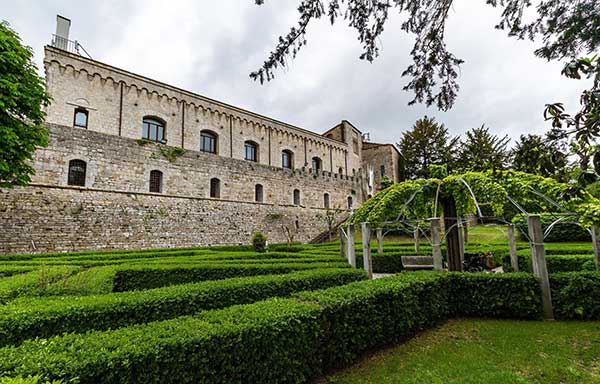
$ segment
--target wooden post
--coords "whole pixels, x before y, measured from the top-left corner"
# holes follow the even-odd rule
[[[415,230],[414,231],[414,244],[415,254],[418,255],[420,251],[420,241],[419,224],[417,224],[417,226]]]
[[[540,218],[538,215],[528,215],[528,228],[531,244],[531,252],[533,269],[534,275],[539,278],[542,295],[542,301],[544,316],[547,319],[553,319],[553,311],[550,287],[545,256],[544,239]]]
[[[433,258],[434,270],[442,271],[443,267],[443,263],[441,249],[440,221],[440,218],[433,218],[430,223],[432,244],[432,254]]]
[[[341,255],[344,259],[348,259],[347,254],[347,244],[346,235],[343,228],[341,226],[339,229],[340,249]]]
[[[595,225],[594,224],[591,228],[594,253],[595,268],[598,270],[600,269],[600,232],[599,228]]]
[[[510,259],[512,268],[514,272],[518,272],[519,270],[517,251],[516,245],[514,224],[509,224],[507,229],[509,243]]]
[[[447,254],[448,270],[451,271],[462,271],[463,266],[461,260],[459,240],[459,229],[456,224],[458,223],[456,202],[452,195],[449,195],[441,199],[444,211],[444,223]]]
[[[464,260],[465,246],[463,224],[459,222],[457,225],[458,227],[459,248],[459,250],[461,265],[462,267]]]
[[[349,264],[354,268],[356,268],[355,242],[354,224],[349,224],[347,228],[347,255]]]
[[[378,255],[383,255],[383,229],[381,228],[377,228],[376,233],[377,242],[378,248]]]
[[[373,278],[372,264],[371,257],[371,232],[369,223],[363,222],[361,230],[362,234],[363,254],[363,262],[364,268],[367,273],[369,279]]]
[[[466,216],[464,221],[463,228],[463,244],[465,244],[469,242],[469,218],[467,217]]]

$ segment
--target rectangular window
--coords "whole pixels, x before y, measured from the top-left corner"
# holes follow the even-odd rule
[[[380,168],[380,172],[382,177],[385,176],[385,165],[381,165]]]
[[[88,111],[82,108],[76,108],[74,114],[74,125],[75,127],[87,129],[88,125]]]

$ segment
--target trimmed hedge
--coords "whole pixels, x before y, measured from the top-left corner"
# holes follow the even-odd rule
[[[345,284],[367,278],[364,271],[349,269],[328,269],[296,272],[285,275],[275,275],[238,278],[173,286],[144,291],[126,292],[92,296],[33,299],[16,301],[4,308],[0,315],[0,346],[16,344],[28,339],[53,336],[66,332],[84,332],[90,330],[114,329],[125,326],[159,320],[164,320],[195,313],[204,310],[222,308],[233,305],[249,303],[277,296],[288,296],[297,291],[318,289]]]
[[[276,299],[214,311],[203,312],[193,317],[185,317],[108,331],[73,334],[47,339],[26,341],[21,346],[0,348],[0,375],[39,375],[43,379],[75,380],[81,383],[214,383],[249,382],[258,384],[275,382],[290,383],[306,382],[325,369],[350,363],[365,351],[400,340],[451,316],[503,317],[520,319],[541,317],[539,286],[532,276],[524,273],[499,276],[486,274],[418,272],[400,274],[384,279],[364,281],[318,291],[297,293],[292,299]],[[598,302],[588,301],[588,297],[600,297],[600,273],[572,273],[552,277],[551,283],[557,295],[555,302],[557,318],[572,318],[573,314],[582,313],[589,319],[598,318],[600,313],[585,311],[599,307]]]
[[[324,369],[345,365],[353,361],[362,353],[372,348],[397,341],[446,318],[448,312],[446,279],[444,274],[411,273],[398,275],[393,277],[350,284],[342,287],[336,287],[321,291],[301,293],[295,296],[304,302],[317,302],[322,308],[322,321],[324,328],[324,336],[320,350]]]
[[[0,377],[0,384],[60,384],[63,382],[61,381],[43,381],[38,378],[40,377],[28,377],[24,378],[20,377],[12,378],[14,377]]]
[[[550,275],[550,283],[555,314],[556,319],[569,320],[600,320],[600,272],[580,272],[578,273],[561,273]]]
[[[236,277],[276,274],[282,274],[300,270],[330,268],[349,268],[347,263],[341,261],[337,263],[302,263],[246,265],[218,264],[179,265],[155,266],[119,266],[115,272],[113,291],[118,292],[156,288],[178,284],[211,280],[217,280]]]
[[[571,272],[586,271],[591,271],[595,269],[594,259],[594,255],[561,254],[560,255],[550,254],[546,256],[546,260],[547,268],[549,273]],[[529,254],[518,254],[519,270],[525,272],[532,272],[532,262]],[[505,265],[510,266],[510,257],[506,256],[504,261]]]
[[[30,272],[23,273],[14,275],[0,279],[0,304],[4,304],[18,297],[25,296],[36,296],[48,294],[48,289],[53,283],[63,281],[73,274],[80,270],[78,267],[70,266],[60,266],[58,267],[43,267]]]
[[[372,262],[373,272],[378,273],[395,273],[402,272],[404,269],[401,259],[402,255],[400,254],[386,254],[380,255],[376,253],[371,254]],[[363,264],[363,259],[362,255],[356,255],[356,264],[358,268],[362,268]]]
[[[0,353],[0,374],[22,375],[38,374],[45,379],[75,379],[80,383],[294,383],[305,382],[319,371],[319,342],[322,337],[319,307],[315,304],[301,303],[288,299],[272,299],[264,302],[204,313],[197,317],[186,317],[124,328],[115,331],[95,332],[84,335],[72,334],[47,340],[29,341],[18,347],[3,348]]]

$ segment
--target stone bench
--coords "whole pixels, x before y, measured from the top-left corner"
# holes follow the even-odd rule
[[[431,270],[434,268],[433,261],[433,256],[401,256],[401,261],[404,269],[409,270]]]

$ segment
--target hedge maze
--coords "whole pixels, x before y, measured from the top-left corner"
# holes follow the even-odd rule
[[[542,309],[538,281],[531,273],[479,274],[427,272],[405,272],[375,280],[367,280],[364,271],[350,268],[341,257],[337,243],[287,247],[273,246],[267,253],[256,253],[245,247],[217,247],[213,248],[1,256],[0,281],[0,384],[92,383],[305,383],[333,368],[347,366],[367,351],[399,341],[453,317],[483,317],[517,319],[542,319]],[[600,273],[580,270],[583,264],[572,260],[589,257],[583,244],[580,249],[571,246],[572,254],[556,253],[556,270],[578,270],[550,274],[556,319],[600,319]],[[401,255],[415,254],[411,244],[388,243],[382,255],[373,254],[374,272],[402,272]],[[494,246],[470,242],[470,251]],[[519,244],[523,265],[527,263],[525,244]],[[431,251],[427,246],[420,246],[424,255]],[[505,256],[499,249],[497,259],[501,261]]]

